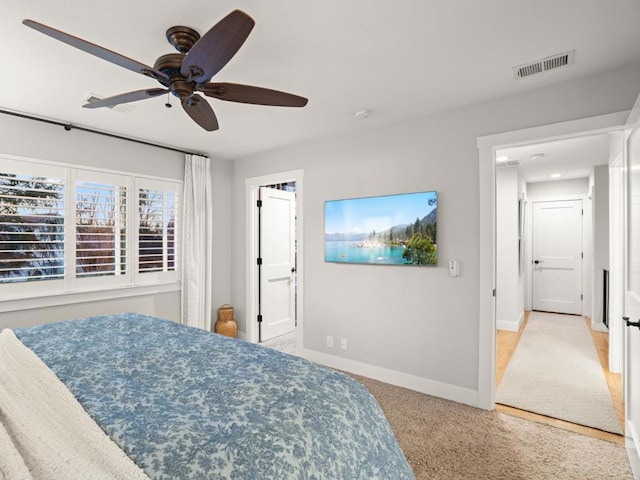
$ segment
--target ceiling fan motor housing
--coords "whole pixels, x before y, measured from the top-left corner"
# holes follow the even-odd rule
[[[169,77],[169,81],[165,80],[159,79],[160,83],[169,88],[176,97],[183,99],[193,94],[194,88],[183,75],[181,75],[180,70],[185,54],[181,53],[171,53],[159,57],[154,64],[154,69],[155,69],[164,73]]]
[[[166,37],[170,44],[180,53],[186,54],[200,38],[199,33],[190,27],[182,26],[176,26],[169,28],[166,32]]]

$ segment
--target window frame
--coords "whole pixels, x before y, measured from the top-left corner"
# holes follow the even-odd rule
[[[0,154],[0,169],[6,173],[61,178],[65,181],[64,198],[65,204],[64,279],[44,280],[28,282],[0,283],[0,312],[17,310],[39,306],[64,304],[134,295],[144,295],[176,290],[180,290],[182,231],[182,205],[183,181],[174,179],[74,164]],[[108,179],[123,180],[126,184],[127,219],[126,228],[126,250],[127,272],[122,275],[106,275],[83,278],[76,277],[76,186],[78,181],[89,181],[109,184]],[[174,271],[138,273],[138,240],[139,218],[138,198],[139,184],[158,190],[166,188],[175,193]]]

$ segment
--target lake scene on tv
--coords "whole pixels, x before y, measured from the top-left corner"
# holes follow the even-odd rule
[[[325,201],[325,262],[389,265],[407,265],[430,266],[437,265],[437,192],[424,192],[329,201]]]

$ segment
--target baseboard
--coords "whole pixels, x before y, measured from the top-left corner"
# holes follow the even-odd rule
[[[372,379],[437,397],[473,406],[478,408],[478,392],[473,390],[419,377],[409,374],[371,365],[344,358],[307,349],[303,349],[299,354],[303,357],[311,361],[336,369],[364,376]]]
[[[625,446],[632,470],[635,479],[640,479],[640,438],[633,422],[627,421],[626,424],[626,429]]]
[[[496,328],[499,330],[505,330],[507,331],[518,332],[524,320],[524,310],[517,321],[500,320],[496,319]]]
[[[607,327],[601,322],[596,322],[592,321],[591,324],[591,329],[594,331],[608,333],[609,331]]]

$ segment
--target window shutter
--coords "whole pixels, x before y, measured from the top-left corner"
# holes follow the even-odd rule
[[[0,171],[0,283],[13,283],[43,280],[60,279],[64,277],[65,182],[63,176],[56,178]]]
[[[177,278],[177,253],[178,241],[177,236],[179,185],[174,183],[148,179],[139,180],[137,184],[138,205],[138,244],[137,271],[139,281],[143,283],[152,278],[163,278],[167,281]]]
[[[78,278],[83,278],[95,276],[106,276],[123,275],[127,273],[127,186],[83,181],[78,181],[76,185],[76,219],[76,274]]]

